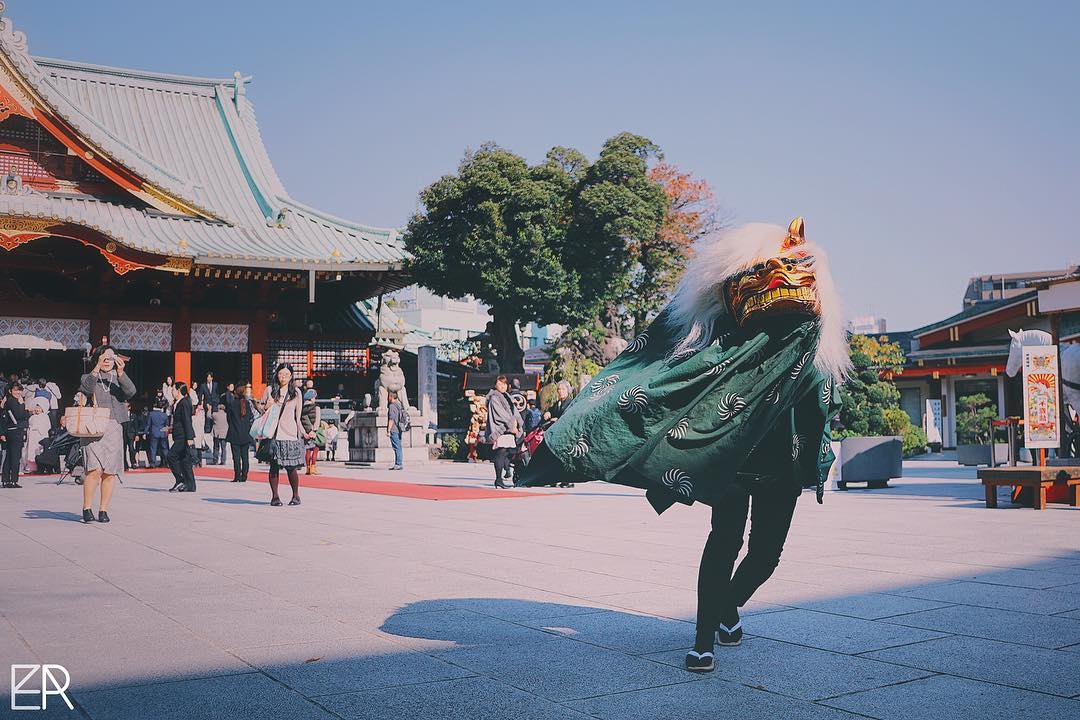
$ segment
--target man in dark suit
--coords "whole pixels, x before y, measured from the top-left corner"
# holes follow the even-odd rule
[[[172,430],[173,444],[167,456],[169,466],[176,481],[170,492],[195,492],[196,486],[193,469],[195,433],[192,422],[193,408],[186,384],[178,381],[175,385],[177,392],[177,396],[181,398],[174,406]]]
[[[167,442],[169,418],[165,411],[164,400],[159,400],[154,409],[150,411],[147,426],[148,450],[148,461],[152,467],[158,467],[167,463],[168,442]]]
[[[204,383],[198,388],[197,393],[199,404],[203,406],[204,412],[205,424],[204,431],[208,433],[212,431],[212,415],[217,406],[221,401],[220,399],[221,389],[219,384],[215,382],[213,372],[208,372]]]

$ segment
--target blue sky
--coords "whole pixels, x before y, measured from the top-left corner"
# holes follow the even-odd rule
[[[225,77],[238,69],[255,77],[249,91],[278,172],[296,199],[360,222],[388,227],[405,223],[423,186],[455,168],[465,148],[492,140],[535,161],[552,145],[569,145],[594,157],[604,139],[624,129],[649,136],[663,148],[669,161],[711,183],[725,212],[736,220],[784,223],[802,213],[810,234],[828,249],[849,314],[878,313],[895,329],[915,327],[958,311],[967,277],[983,273],[1055,268],[1080,260],[1077,213],[1080,190],[1080,2],[756,2],[381,2],[237,0],[158,2],[107,0],[8,0],[6,14],[27,34],[33,54],[162,71]]]

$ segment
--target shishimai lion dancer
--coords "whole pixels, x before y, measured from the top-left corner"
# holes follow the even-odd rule
[[[647,499],[659,514],[676,503],[702,502],[712,507],[712,528],[703,552],[699,573],[696,638],[685,667],[703,673],[714,669],[714,641],[725,647],[740,644],[743,630],[738,611],[776,569],[799,495],[804,488],[816,488],[818,503],[833,460],[828,422],[840,408],[838,387],[851,369],[841,307],[822,248],[806,239],[801,216],[786,229],[770,224],[748,224],[716,234],[697,243],[675,297],[659,316],[575,398],[563,416],[548,430],[522,481],[527,485],[601,480],[645,489]],[[749,515],[751,526],[748,553],[735,570]]]

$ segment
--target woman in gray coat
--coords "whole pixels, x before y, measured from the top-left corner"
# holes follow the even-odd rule
[[[129,420],[129,414],[125,404],[136,392],[134,385],[125,372],[125,360],[118,356],[110,345],[103,345],[95,350],[91,357],[95,369],[81,377],[80,391],[92,400],[87,404],[110,409],[110,419],[102,436],[98,438],[85,438],[81,439],[86,474],[83,486],[83,523],[95,521],[91,505],[99,485],[101,490],[100,508],[97,520],[101,522],[109,522],[108,507],[114,488],[116,479],[122,472],[124,465],[124,436],[121,424]]]
[[[510,456],[516,445],[517,439],[522,433],[520,415],[515,409],[507,392],[509,386],[505,375],[499,375],[496,380],[495,388],[489,392],[486,398],[487,410],[487,439],[493,446],[493,460],[496,476],[494,487],[499,488],[511,488],[505,482],[505,475],[510,465]]]

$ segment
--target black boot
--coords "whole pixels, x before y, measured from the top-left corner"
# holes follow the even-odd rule
[[[90,523],[95,521],[93,510],[88,508],[83,510],[82,522],[86,523]]]

